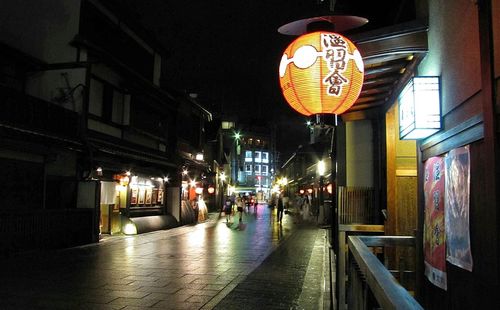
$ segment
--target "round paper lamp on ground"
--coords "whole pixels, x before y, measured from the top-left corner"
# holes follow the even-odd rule
[[[301,114],[308,116],[315,114],[341,114],[350,108],[358,98],[363,84],[364,64],[361,56],[355,45],[348,39],[338,33],[318,31],[300,36],[287,47],[282,57],[279,69],[280,83],[283,95],[291,107]]]

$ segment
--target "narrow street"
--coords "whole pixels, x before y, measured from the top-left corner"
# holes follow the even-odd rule
[[[325,231],[317,228],[313,223],[297,223],[291,215],[285,215],[281,226],[266,205],[259,205],[257,213],[244,214],[242,224],[238,224],[238,217],[233,218],[229,224],[216,214],[211,214],[209,221],[193,226],[187,226],[134,236],[114,236],[102,239],[101,243],[63,250],[26,253],[1,261],[0,309],[144,309],[148,308],[171,309],[315,309],[323,307]]]

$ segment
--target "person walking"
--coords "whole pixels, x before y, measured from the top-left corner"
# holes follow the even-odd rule
[[[226,223],[229,223],[230,221],[230,217],[232,213],[232,202],[230,198],[231,197],[227,197],[224,204],[224,212],[226,216]]]
[[[284,209],[283,197],[281,193],[278,198],[277,205],[277,219],[280,224],[282,223],[282,220]]]
[[[242,220],[242,216],[245,205],[245,204],[242,198],[238,196],[236,202],[237,210],[239,213],[239,221],[241,224]]]
[[[310,208],[309,197],[307,195],[304,197],[303,206],[303,221],[307,222],[308,221],[309,221],[310,212]]]

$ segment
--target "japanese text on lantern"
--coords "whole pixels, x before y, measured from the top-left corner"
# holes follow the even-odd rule
[[[343,73],[346,69],[346,60],[348,51],[347,43],[340,36],[333,34],[322,34],[321,36],[322,48],[324,52],[324,59],[328,65],[330,72],[323,80],[323,84],[328,86],[327,91],[328,95],[340,96],[343,84],[350,82],[347,78],[343,76]]]

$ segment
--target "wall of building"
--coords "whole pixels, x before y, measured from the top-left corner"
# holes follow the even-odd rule
[[[77,61],[77,49],[69,44],[78,32],[79,22],[80,1],[49,0],[45,1],[28,0],[20,2],[4,1],[0,5],[0,37],[2,42],[24,53],[49,64],[56,63],[70,63]],[[67,69],[35,72],[29,75],[26,82],[26,92],[30,95],[58,105],[70,110],[82,112],[83,88],[72,89],[85,81],[85,68],[73,69]]]
[[[71,69],[66,69],[41,71],[33,73],[27,78],[25,92],[30,95],[55,104],[69,110],[81,113],[83,108],[84,93],[85,89],[84,86],[87,72],[86,68],[75,68]]]
[[[373,156],[373,134],[372,125],[370,120],[365,120],[361,121],[346,122],[346,164],[347,186],[353,186],[372,187],[374,179],[373,174],[374,165]]]
[[[492,28],[493,32],[493,48],[495,52],[495,58],[494,56],[495,66],[494,75],[497,81],[497,87],[499,82],[500,72],[500,16],[500,1],[492,1],[492,9],[493,15],[492,20],[493,24]]]
[[[442,111],[446,130],[455,126],[464,119],[457,119],[458,114],[464,114],[463,118],[468,117],[481,112],[480,101],[474,95],[481,89],[481,74],[479,40],[479,32],[477,6],[473,1],[460,0],[451,5],[445,1],[430,1],[430,10],[428,40],[429,44],[429,52],[418,68],[418,75],[435,76],[440,76],[442,80],[441,86],[442,94]],[[473,104],[474,110],[468,109],[462,113],[456,113],[453,109],[464,109]],[[463,104],[468,101],[467,105]]]
[[[494,84],[487,72],[496,68],[498,78],[498,62],[492,63],[489,57],[491,51],[498,57],[498,32],[496,36],[496,50],[484,48],[484,42],[491,42],[487,28],[479,22],[482,20],[497,26],[500,17],[498,1],[476,1],[460,0],[451,2],[447,1],[429,1],[429,53],[418,68],[418,75],[437,75],[441,77],[443,130],[419,144],[420,153],[419,170],[419,230],[423,229],[423,165],[425,160],[434,156],[442,156],[452,149],[465,145],[470,145],[470,177],[469,220],[470,240],[473,264],[472,272],[446,262],[447,285],[446,291],[436,287],[425,278],[422,270],[418,274],[421,290],[418,294],[419,300],[425,309],[490,309],[500,306],[499,267],[498,256],[499,252],[497,196],[499,178],[496,166],[495,151],[496,138],[493,127],[497,117],[494,113],[492,99],[498,101],[490,89]],[[493,4],[493,18],[480,17],[479,5]]]
[[[76,61],[77,53],[76,49],[69,44],[74,37],[78,32],[79,22],[80,0],[74,0],[70,1],[62,0],[46,0],[42,1],[34,0],[27,0],[23,1],[2,1],[0,5],[0,36],[3,42],[23,52],[48,63],[60,63]]]

